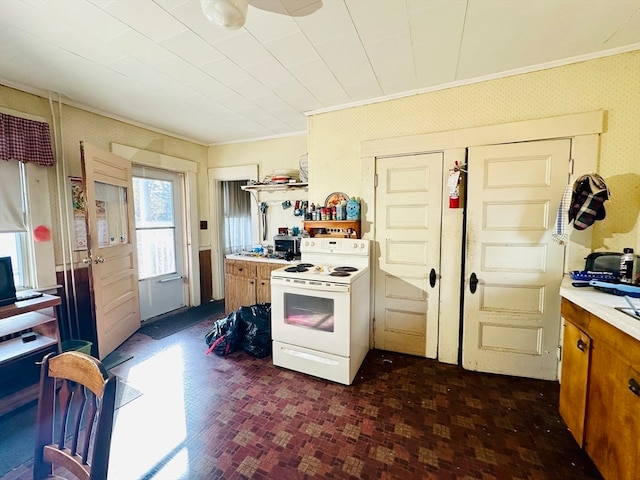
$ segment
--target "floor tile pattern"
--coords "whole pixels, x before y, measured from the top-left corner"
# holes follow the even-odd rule
[[[137,333],[119,349],[135,357],[113,370],[144,394],[118,410],[113,436],[110,477],[117,480],[152,479],[292,479],[461,479],[470,480],[515,479],[530,480],[601,479],[587,455],[579,449],[558,415],[558,383],[476,373],[432,360],[380,351],[370,351],[352,386],[345,386],[273,366],[269,357],[258,360],[240,351],[228,357],[205,356],[204,336],[211,324],[204,322],[158,341]],[[24,464],[10,479],[27,478]]]

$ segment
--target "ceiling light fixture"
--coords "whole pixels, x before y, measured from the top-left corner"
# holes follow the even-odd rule
[[[237,29],[242,27],[246,20],[248,4],[248,0],[200,0],[202,11],[209,21],[217,25],[232,29]]]

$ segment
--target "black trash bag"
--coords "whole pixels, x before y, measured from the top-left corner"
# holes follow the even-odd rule
[[[263,358],[271,354],[272,349],[271,326],[271,303],[262,303],[246,307],[245,305],[239,309],[242,319],[244,335],[242,342],[242,349],[247,353],[257,358]]]
[[[242,319],[239,310],[230,313],[227,317],[215,321],[214,325],[210,331],[206,334],[205,339],[210,348],[206,351],[207,355],[213,352],[220,356],[225,356],[240,350],[242,345],[243,331]]]

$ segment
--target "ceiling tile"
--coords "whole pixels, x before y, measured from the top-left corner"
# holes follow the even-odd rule
[[[156,81],[166,76],[158,71],[141,63],[137,60],[131,57],[124,57],[109,64],[108,67],[130,79],[146,84]]]
[[[186,30],[161,42],[161,45],[178,56],[184,59],[193,65],[200,66],[225,57],[210,44],[205,41],[190,30]]]
[[[163,62],[165,62],[174,58],[175,55],[162,46],[152,41],[137,31],[129,28],[128,30],[105,43],[105,46],[113,48],[139,60],[153,66]]]
[[[178,81],[188,84],[209,79],[211,78],[207,74],[185,61],[177,57],[175,57],[167,61],[155,65],[155,68]]]
[[[105,7],[105,11],[121,21],[154,41],[159,42],[176,35],[184,31],[186,27],[172,16],[165,10],[154,2],[122,0],[115,0]]]
[[[272,92],[254,78],[251,78],[246,80],[229,85],[234,91],[246,98],[250,100],[257,98],[263,97],[268,95]]]
[[[304,35],[299,31],[294,33],[266,43],[265,46],[272,55],[286,68],[306,63],[318,57],[317,52]]]
[[[272,58],[264,62],[247,67],[245,71],[258,80],[264,85],[270,87],[274,85],[293,80],[293,75],[276,60]]]
[[[363,43],[366,45],[373,42],[377,42],[383,39],[401,34],[409,30],[409,25],[407,16],[406,3],[395,0],[380,0],[373,2],[362,2],[358,0],[346,0],[346,3]]]
[[[222,58],[200,66],[201,70],[217,80],[225,84],[232,84],[247,80],[253,77],[226,57],[222,57]]]
[[[245,31],[215,43],[214,46],[221,52],[240,67],[247,67],[268,61],[272,58],[268,51],[253,37]]]
[[[329,1],[325,0],[321,9],[316,12],[312,15],[304,17],[296,17],[294,20],[307,37],[311,43],[316,44],[334,38],[343,37],[357,33],[346,6],[342,1]]]

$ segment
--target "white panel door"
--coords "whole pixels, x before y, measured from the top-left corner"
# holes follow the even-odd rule
[[[469,148],[463,339],[463,366],[471,370],[543,379],[557,379],[557,351],[560,327],[560,305],[559,288],[563,273],[564,248],[551,239],[559,202],[567,182],[571,140],[556,140]]]
[[[98,355],[101,360],[114,350],[140,327],[140,317],[138,288],[135,229],[134,224],[132,174],[131,162],[94,146],[81,142],[81,161],[86,204],[85,213],[87,221],[88,257],[91,300],[98,344]]]
[[[440,265],[443,153],[431,153],[380,159],[376,159],[376,171],[378,182],[376,193],[375,237],[378,247],[375,276],[375,310],[374,340],[375,348],[435,358],[437,354],[438,326],[439,284],[436,280]]]

